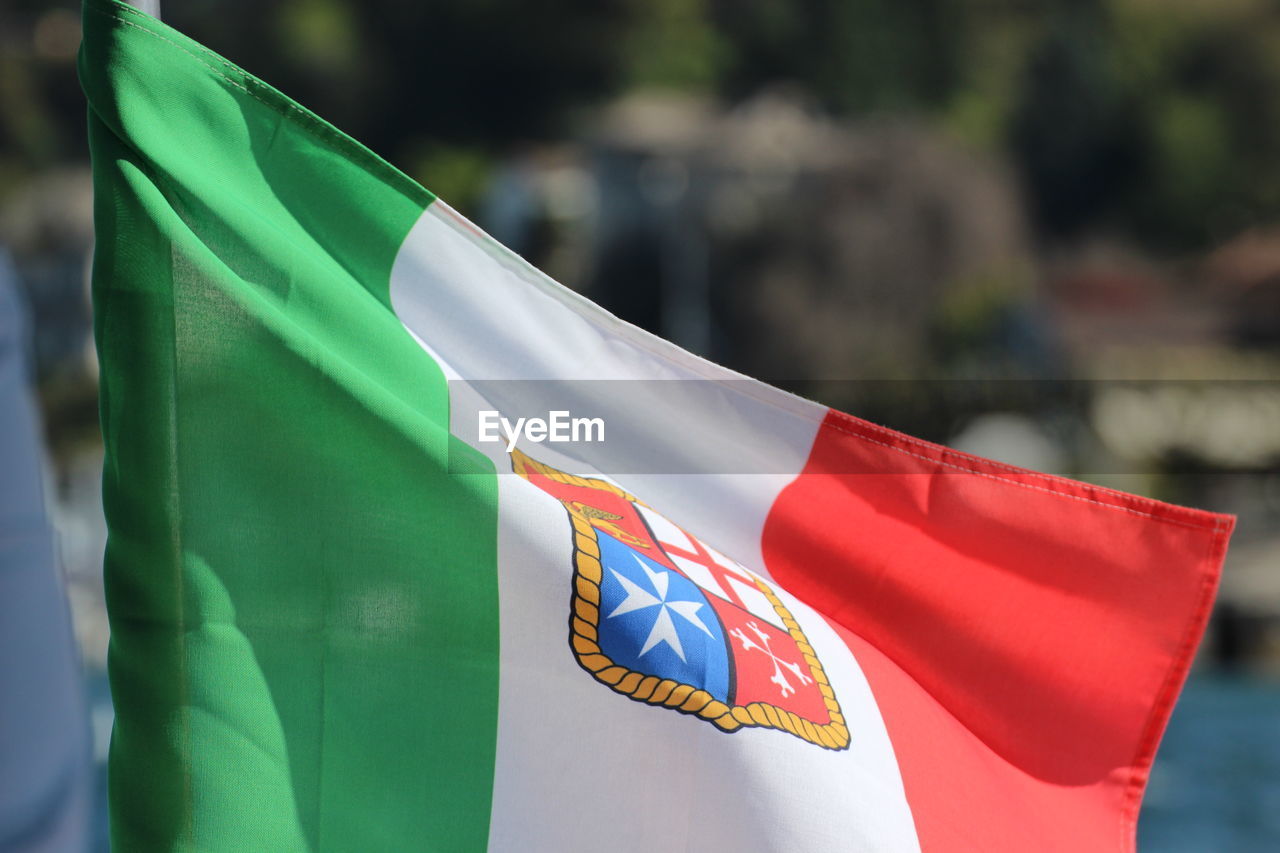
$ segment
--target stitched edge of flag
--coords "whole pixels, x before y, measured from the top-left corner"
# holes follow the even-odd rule
[[[1141,807],[1158,748],[1187,677],[1212,611],[1230,534],[1234,526],[1234,519],[1228,517],[1225,522],[1215,529],[1201,560],[1203,568],[1199,598],[1183,633],[1178,647],[1144,724],[1130,772],[1123,791],[1120,825],[1120,849],[1126,853],[1136,850],[1136,836]]]
[[[569,642],[578,664],[598,681],[633,700],[653,705],[659,705],[707,720],[728,733],[751,727],[781,730],[828,750],[839,751],[849,747],[850,735],[839,703],[815,652],[797,621],[769,586],[757,578],[756,585],[776,611],[802,655],[822,696],[831,722],[819,725],[783,708],[757,701],[744,705],[723,703],[697,686],[637,671],[616,663],[603,652],[598,642],[600,586],[603,577],[598,534],[588,518],[561,500],[570,518],[574,539],[574,569]],[[513,472],[528,480],[533,473],[562,484],[603,490],[635,504],[645,505],[634,496],[606,481],[567,474],[533,459],[517,449],[511,452]]]

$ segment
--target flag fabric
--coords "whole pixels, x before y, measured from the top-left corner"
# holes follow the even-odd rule
[[[96,195],[95,332],[100,352],[111,679],[116,715],[110,760],[111,838],[120,851],[530,850],[1025,851],[1130,850],[1146,774],[1208,616],[1233,520],[976,458],[873,425],[741,377],[622,322],[528,266],[415,183],[321,119],[173,29],[113,0],[85,0],[80,75],[88,97]],[[483,411],[525,407],[554,386],[610,431],[600,443],[481,442],[473,427]]]

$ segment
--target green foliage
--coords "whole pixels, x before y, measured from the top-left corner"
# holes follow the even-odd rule
[[[281,45],[290,61],[333,76],[352,74],[359,61],[360,47],[357,41],[356,9],[340,0],[292,0],[276,8],[277,25],[282,36]]]
[[[1198,250],[1248,226],[1280,217],[1280,84],[1280,19],[1271,5],[1247,0],[1219,3],[1196,0],[1162,3],[1139,0],[1112,0],[1089,14],[1077,9],[1050,16],[1031,48],[1007,131],[1011,150],[1028,186],[1030,207],[1043,235],[1050,239],[1070,238],[1082,231],[1113,230],[1157,250]]]
[[[724,90],[731,95],[742,95],[780,80],[801,84],[836,114],[851,115],[867,111],[928,110],[940,107],[953,95],[958,76],[959,49],[964,45],[964,15],[962,5],[946,0],[816,0],[803,4],[764,0],[721,0],[715,5],[717,26],[733,49],[726,63]]]
[[[1104,33],[1108,24],[1101,14],[1084,9],[1072,9],[1050,18],[1027,56],[1007,130],[1010,150],[1021,172],[1028,195],[1028,207],[1034,223],[1048,236],[1071,237],[1105,219],[1137,179],[1142,156],[1141,124],[1114,69]]]
[[[1225,15],[1200,9],[1200,13],[1160,25],[1168,35],[1157,60],[1149,62],[1147,73],[1131,84],[1142,120],[1146,155],[1140,184],[1122,206],[1137,237],[1159,246],[1199,247],[1230,236],[1245,226],[1280,216],[1280,164],[1275,155],[1280,142],[1280,63],[1271,47],[1280,33],[1280,23],[1270,14]]]
[[[729,49],[709,19],[706,0],[640,0],[636,4],[636,24],[623,43],[627,66],[624,83],[635,88],[659,88],[699,91],[714,89],[720,78]]]

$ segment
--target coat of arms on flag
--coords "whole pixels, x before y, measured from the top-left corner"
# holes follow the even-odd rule
[[[848,730],[838,702],[815,651],[797,620],[766,581],[696,538],[612,483],[561,472],[516,450],[511,453],[515,472],[560,501],[569,514],[574,540],[574,570],[569,642],[578,663],[598,681],[634,700],[703,718],[728,733],[749,726],[782,730],[826,749],[841,750],[849,746]]]

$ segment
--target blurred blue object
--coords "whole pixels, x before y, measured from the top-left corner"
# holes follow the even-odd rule
[[[1273,853],[1280,848],[1280,683],[1259,678],[1220,674],[1197,674],[1188,681],[1157,756],[1139,822],[1138,850],[1144,853]]]
[[[28,381],[26,313],[18,295],[13,267],[6,253],[0,250],[0,853],[75,853],[86,849],[92,784],[87,714],[67,600],[57,571],[53,531],[45,509],[38,423]]]

